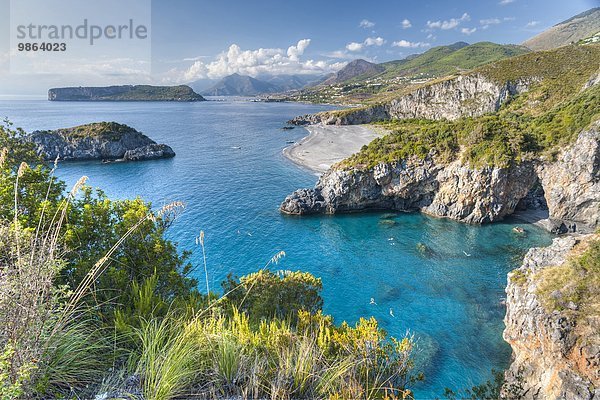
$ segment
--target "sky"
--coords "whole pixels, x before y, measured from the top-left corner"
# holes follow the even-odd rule
[[[438,46],[461,41],[472,43],[483,41],[518,44],[555,24],[600,4],[599,0],[467,0],[326,1],[297,1],[117,0],[0,0],[0,96],[13,95],[45,96],[48,87],[146,83],[153,84],[181,84],[198,80],[217,79],[235,72],[256,77],[265,74],[323,74],[337,71],[351,59],[361,58],[374,62],[394,60]],[[18,52],[17,43],[36,40],[16,38],[16,26],[26,21],[39,25],[78,24],[85,18],[103,28],[132,20],[147,27],[146,38],[109,39],[100,37],[92,46],[87,40],[67,40],[67,52]]]

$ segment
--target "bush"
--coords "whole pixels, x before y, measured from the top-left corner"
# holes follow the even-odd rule
[[[322,308],[323,301],[319,294],[322,289],[322,280],[308,273],[297,271],[284,271],[272,272],[264,269],[236,280],[231,275],[222,284],[224,292],[229,293],[226,297],[229,304],[239,310],[246,312],[256,321],[275,318],[289,320],[295,325],[297,319],[298,311],[306,311],[314,313]]]

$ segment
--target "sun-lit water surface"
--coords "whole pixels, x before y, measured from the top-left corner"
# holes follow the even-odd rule
[[[501,338],[505,308],[502,303],[507,272],[515,267],[528,247],[550,244],[550,235],[532,226],[526,226],[528,234],[524,237],[513,234],[511,221],[478,227],[420,215],[379,213],[312,217],[288,217],[278,213],[278,206],[285,196],[296,188],[314,186],[316,176],[290,163],[281,153],[287,141],[301,139],[306,133],[305,129],[280,130],[285,121],[297,115],[327,109],[323,106],[279,103],[226,102],[178,103],[61,103],[42,101],[0,101],[0,116],[6,116],[25,130],[52,129],[97,121],[115,121],[131,125],[160,143],[168,143],[178,155],[173,159],[134,163],[104,165],[98,162],[62,163],[57,174],[71,185],[82,175],[88,175],[90,185],[100,187],[112,198],[143,197],[157,206],[175,200],[185,201],[187,208],[169,232],[169,237],[179,243],[179,248],[195,251],[191,261],[198,266],[200,253],[194,246],[194,238],[200,230],[205,230],[211,289],[217,287],[230,271],[240,276],[260,268],[281,249],[288,253],[277,268],[306,270],[323,279],[325,310],[339,321],[356,322],[360,316],[375,316],[390,334],[401,337],[409,330],[419,339],[421,365],[427,379],[416,387],[417,398],[441,397],[445,387],[460,388],[480,383],[490,378],[492,368],[504,368],[510,360],[510,348]],[[421,242],[431,250],[424,254],[416,248]],[[203,274],[198,273],[200,288],[204,287]],[[378,305],[369,304],[372,297]]]

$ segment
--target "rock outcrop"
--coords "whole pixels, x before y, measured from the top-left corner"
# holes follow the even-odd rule
[[[390,117],[389,110],[389,106],[385,105],[376,105],[372,106],[340,111],[323,112],[298,116],[287,122],[294,125],[324,124],[325,125],[354,125],[365,124],[373,122],[388,120]]]
[[[540,162],[536,169],[544,191],[549,210],[549,216],[555,227],[556,233],[561,233],[578,231],[589,232],[600,226],[600,120],[591,129],[581,132],[574,144],[559,154],[555,162]]]
[[[423,161],[415,157],[404,162],[391,164],[382,163],[369,170],[348,170],[332,169],[322,176],[314,189],[302,189],[287,197],[281,205],[281,211],[289,214],[332,213],[368,210],[420,211],[436,216],[447,217],[468,223],[480,223],[496,221],[513,212],[520,199],[525,197],[537,179],[533,168],[529,163],[507,168],[496,168],[488,167],[480,169],[469,168],[456,161],[447,165],[438,164],[434,160],[434,155],[430,154]]]
[[[370,169],[348,169],[334,168],[325,173],[319,180],[314,189],[304,189],[295,192],[284,200],[280,208],[282,212],[289,214],[333,213],[369,210],[421,211],[432,215],[449,218],[468,223],[484,223],[497,221],[514,212],[517,206],[532,190],[543,193],[550,218],[549,229],[556,233],[575,232],[589,232],[600,227],[600,122],[580,133],[575,143],[560,154],[555,161],[548,162],[541,159],[512,165],[506,168],[493,167],[473,168],[463,164],[458,160],[448,164],[437,163],[433,152],[422,160],[415,158],[395,163],[381,163]]]
[[[512,97],[528,90],[531,80],[524,80],[500,84],[480,74],[464,75],[423,86],[386,104],[377,105],[351,110],[324,112],[297,117],[288,122],[299,125],[321,123],[331,125],[347,125],[362,124],[390,119],[424,118],[437,120],[444,119],[453,120],[465,116],[478,116],[498,110],[502,104]]]
[[[175,153],[170,147],[164,144],[158,144],[147,136],[130,127],[120,124],[103,122],[49,131],[36,131],[25,137],[26,141],[33,143],[36,147],[38,154],[47,160],[53,160],[57,158],[68,161],[91,160],[112,160],[135,161],[174,157]]]
[[[524,259],[522,266],[508,275],[507,300],[506,326],[503,336],[513,349],[513,360],[509,369],[505,372],[504,397],[510,399],[514,398],[536,400],[567,399],[588,400],[600,398],[600,330],[599,321],[590,321],[597,326],[590,326],[588,321],[584,324],[578,323],[577,314],[578,304],[569,304],[564,311],[549,311],[544,308],[537,293],[537,274],[545,268],[562,265],[567,259],[573,248],[581,241],[588,240],[591,235],[585,236],[556,237],[550,247],[530,249]]]

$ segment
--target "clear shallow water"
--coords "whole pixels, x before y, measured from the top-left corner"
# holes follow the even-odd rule
[[[183,249],[196,250],[192,259],[195,266],[200,264],[199,249],[194,249],[194,238],[201,229],[205,231],[211,288],[219,288],[219,283],[230,271],[240,276],[260,268],[278,251],[285,250],[287,254],[277,268],[306,270],[323,279],[325,310],[339,321],[356,322],[360,316],[374,316],[391,335],[403,336],[408,329],[418,337],[426,380],[415,388],[417,398],[441,397],[444,387],[463,388],[490,379],[492,368],[504,368],[510,360],[510,348],[501,338],[505,309],[502,303],[507,272],[518,265],[523,254],[530,247],[550,244],[550,235],[532,226],[526,226],[527,237],[513,234],[511,221],[478,227],[416,214],[394,214],[380,213],[311,217],[292,217],[280,215],[278,205],[295,188],[313,186],[317,177],[285,160],[281,153],[287,140],[298,140],[307,133],[304,129],[280,130],[286,120],[300,114],[321,110],[327,107],[295,104],[236,102],[172,103],[55,103],[43,101],[0,101],[0,116],[6,116],[25,130],[50,129],[97,121],[116,121],[133,126],[158,142],[170,144],[178,155],[174,159],[134,163],[105,165],[95,162],[61,164],[57,174],[71,185],[82,175],[89,176],[89,184],[103,189],[111,198],[142,197],[157,206],[175,200],[187,202],[187,208],[168,234]],[[430,250],[424,254],[418,251],[417,243],[424,243]],[[198,273],[200,288],[204,287],[203,274]],[[378,305],[369,304],[372,297]]]

